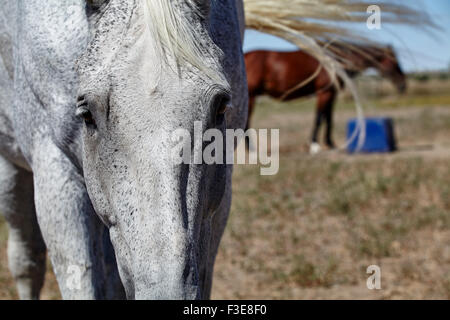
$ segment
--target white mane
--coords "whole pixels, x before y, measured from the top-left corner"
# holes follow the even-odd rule
[[[187,3],[192,9],[197,11],[196,14],[201,14],[200,10],[193,0],[145,0],[144,6],[145,18],[152,36],[160,45],[157,49],[164,60],[170,57],[174,58],[177,64],[190,64],[206,74],[209,77],[217,80],[218,75],[207,64],[207,59],[205,62],[205,53],[209,49],[202,47],[201,37],[186,18],[181,11],[181,3]]]

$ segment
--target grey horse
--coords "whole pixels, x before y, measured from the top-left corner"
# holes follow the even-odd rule
[[[172,0],[0,0],[0,208],[9,226],[8,253],[9,267],[16,281],[20,299],[38,299],[43,283],[47,250],[64,299],[156,299],[202,299],[210,296],[214,260],[230,209],[232,165],[171,164],[166,157],[171,150],[168,134],[181,127],[192,132],[195,121],[200,121],[205,129],[244,128],[246,121],[247,89],[242,50],[244,23],[242,1]]]

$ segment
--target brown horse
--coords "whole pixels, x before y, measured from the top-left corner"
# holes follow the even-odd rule
[[[255,51],[246,54],[245,59],[247,71],[249,94],[249,111],[247,127],[250,128],[250,120],[254,107],[256,97],[265,94],[283,101],[287,101],[314,94],[317,95],[316,117],[311,142],[311,152],[315,153],[321,149],[318,143],[318,133],[323,120],[325,119],[326,123],[325,143],[330,149],[335,147],[332,137],[332,121],[333,107],[338,90],[325,70],[320,68],[320,62],[304,51],[287,52]],[[385,48],[376,46],[364,46],[352,44],[348,46],[334,45],[330,48],[343,62],[347,73],[350,77],[354,77],[359,73],[369,68],[376,68],[382,76],[389,78],[401,94],[406,90],[406,79],[393,49],[389,46]]]

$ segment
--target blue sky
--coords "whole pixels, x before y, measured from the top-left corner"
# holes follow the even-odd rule
[[[408,2],[418,5],[427,10],[441,30],[425,31],[419,27],[382,24],[382,30],[368,30],[364,24],[355,28],[360,29],[371,38],[384,43],[392,44],[396,49],[400,57],[401,64],[406,71],[421,71],[450,69],[450,0],[408,0]],[[259,49],[265,49],[281,51],[288,51],[297,49],[291,44],[278,38],[260,33],[253,30],[247,30],[244,45],[244,52]]]

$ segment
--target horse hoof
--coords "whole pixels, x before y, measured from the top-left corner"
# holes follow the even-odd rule
[[[310,154],[313,155],[317,154],[321,151],[321,147],[320,144],[316,143],[311,143],[310,148]]]

